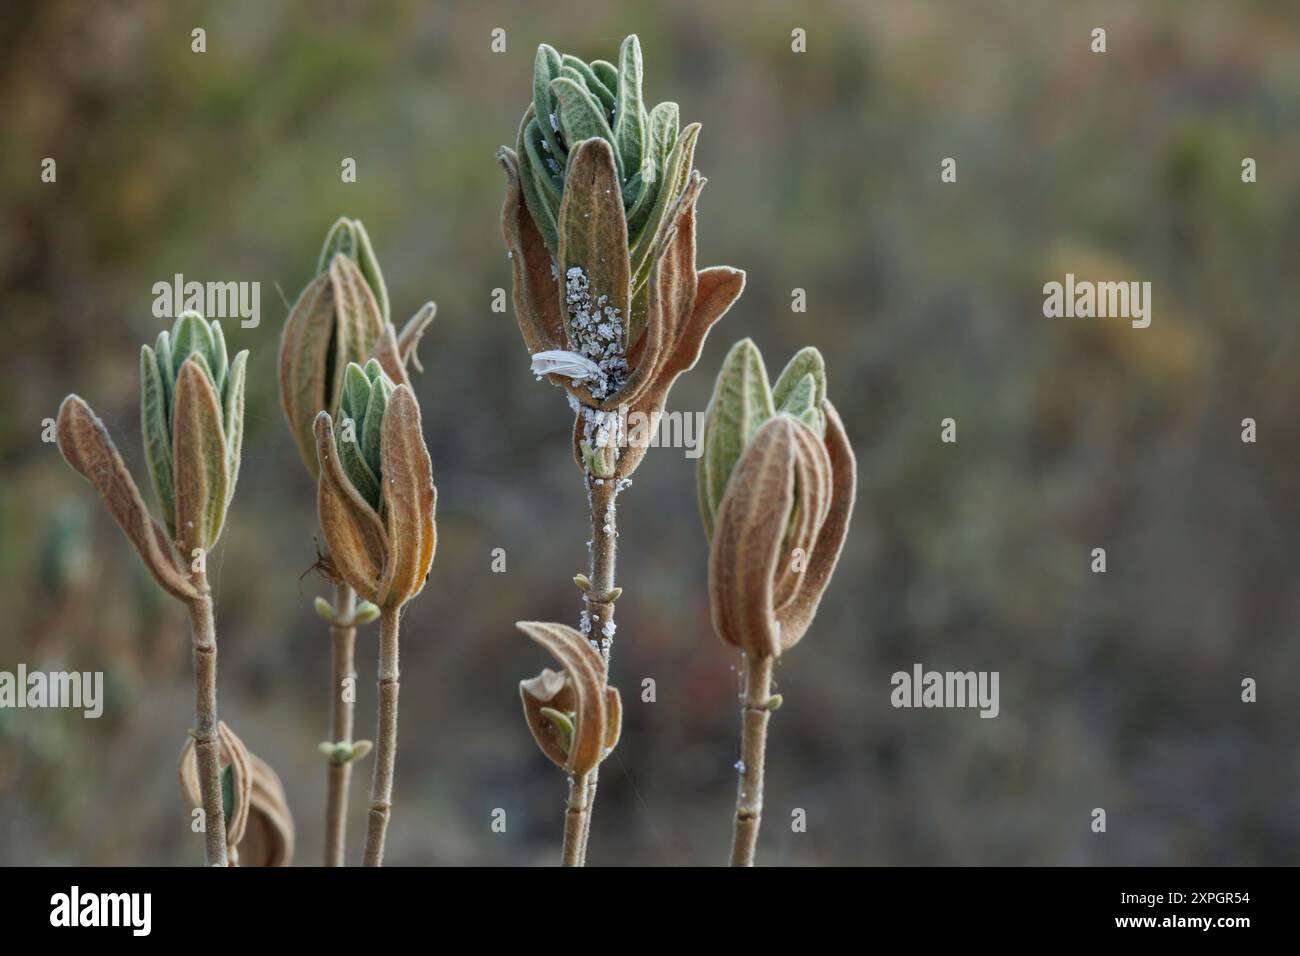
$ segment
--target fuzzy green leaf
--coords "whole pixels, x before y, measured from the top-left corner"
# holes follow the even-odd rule
[[[224,395],[226,380],[229,369],[228,352],[223,332],[219,322],[215,320],[210,323],[210,329],[212,340],[212,349],[209,355],[209,365],[214,377],[214,383],[218,396]]]
[[[381,476],[381,449],[382,421],[395,386],[388,378],[381,376],[374,382],[368,397],[368,402],[361,419],[360,440],[362,455],[376,476]]]
[[[552,154],[562,167],[568,152],[561,143],[557,132],[552,125],[550,118],[557,110],[557,103],[550,89],[551,81],[559,77],[561,69],[561,57],[555,49],[546,44],[540,44],[535,61],[534,80],[534,111],[539,127],[539,131],[549,145]]]
[[[826,383],[825,362],[819,350],[810,346],[802,349],[793,356],[782,371],[772,388],[774,405],[783,409],[788,395],[798,386],[805,375],[812,375],[816,386],[813,404],[819,408],[826,398]]]
[[[737,343],[728,354],[719,373],[706,416],[700,470],[701,510],[708,536],[712,537],[713,523],[731,475],[745,448],[763,423],[776,415],[762,354],[752,340],[746,338]]]
[[[560,125],[570,150],[570,162],[578,144],[585,139],[601,138],[614,145],[614,137],[599,101],[572,79],[562,76],[553,81],[550,88],[559,103],[558,113]],[[622,161],[619,150],[615,147],[614,155],[620,183],[624,177]]]
[[[146,345],[141,350],[141,423],[146,463],[169,535],[175,536],[175,509],[170,428],[170,411],[167,405],[167,397],[155,352]]]
[[[691,171],[695,145],[701,126],[694,122],[682,132],[665,169],[661,171],[661,178],[654,204],[645,223],[632,243],[630,252],[633,276],[633,291],[637,291],[646,283],[653,264],[652,255],[656,239],[675,202],[685,187]]]
[[[624,178],[641,169],[646,143],[645,115],[642,100],[643,67],[639,38],[634,34],[625,38],[620,49],[619,64],[619,81],[617,91],[617,108],[614,114],[614,141],[617,153],[621,158],[620,175]]]
[[[203,365],[214,385],[216,384],[210,359],[215,349],[212,333],[208,324],[197,312],[184,312],[176,321],[171,335],[171,354],[173,378],[177,377],[182,364],[190,357],[197,355],[204,359]]]
[[[616,102],[616,86],[612,87],[606,85],[596,74],[588,64],[576,57],[564,54],[562,60],[563,66],[577,73],[581,78],[588,91],[595,95],[602,105],[607,114],[613,113]]]

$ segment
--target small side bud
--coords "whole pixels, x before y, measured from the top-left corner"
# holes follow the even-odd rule
[[[380,610],[375,604],[364,600],[359,603],[354,617],[356,624],[367,624],[376,620],[380,615]]]
[[[573,580],[576,586],[585,594],[591,590],[592,585],[590,579],[584,574],[579,573],[574,576]]]
[[[331,623],[335,621],[336,617],[334,609],[330,603],[321,597],[317,596],[314,601],[314,609],[318,616],[323,620]]]
[[[360,740],[353,743],[350,760],[360,760],[370,753],[373,748],[372,742],[368,740]]]
[[[776,695],[771,695],[767,702],[766,707],[769,712],[776,712],[783,704],[783,696],[778,694]]]
[[[553,723],[566,753],[571,750],[574,730],[574,713],[565,713],[550,707],[542,707],[539,712]]]

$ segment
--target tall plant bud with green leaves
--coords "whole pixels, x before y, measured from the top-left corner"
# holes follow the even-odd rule
[[[369,237],[360,221],[341,217],[329,231],[319,257],[316,277],[303,289],[286,322],[280,344],[280,382],[282,407],[305,465],[314,480],[318,475],[314,436],[314,419],[320,411],[336,412],[343,390],[343,376],[349,363],[362,364],[375,357],[395,383],[409,383],[407,367],[421,368],[414,350],[437,311],[432,301],[419,308],[399,333],[389,320],[389,295]]]
[[[68,463],[94,486],[158,583],[189,608],[196,684],[196,726],[192,731],[200,802],[205,814],[205,860],[208,865],[226,865],[228,859],[221,783],[216,695],[216,639],[212,598],[206,575],[206,554],[219,540],[238,475],[242,443],[247,352],[242,351],[230,362],[220,325],[188,311],[158,337],[154,347],[144,346],[141,353],[141,415],[146,459],[163,518],[161,524],[150,512],[103,423],[78,395],[69,395],[60,406],[57,423],[58,447]]]
[[[379,609],[380,639],[376,759],[364,860],[369,867],[382,865],[395,765],[399,676],[399,619],[403,606],[423,589],[436,547],[435,494],[431,460],[422,435],[420,410],[409,384],[393,384],[377,358],[361,366],[353,363],[345,368],[337,427],[328,411],[319,412],[314,427],[319,462],[318,515],[330,555],[322,561],[334,576]]]
[[[208,322],[192,311],[178,318],[172,330],[160,332],[153,348],[145,344],[141,350],[141,419],[146,462],[168,532],[186,556],[198,547],[208,552],[218,541],[238,476],[242,438],[247,351],[242,351],[230,362],[220,322]]]
[[[634,443],[620,449],[622,426],[611,413],[639,412],[656,421],[676,377],[696,364],[708,331],[743,290],[744,272],[724,266],[697,271],[695,260],[695,205],[705,181],[692,166],[699,123],[680,129],[677,104],[663,103],[648,111],[643,104],[641,51],[636,36],[624,40],[617,65],[598,60],[590,64],[542,45],[536,59],[532,101],[521,124],[516,151],[503,147],[498,155],[508,180],[502,230],[513,260],[515,311],[535,373],[567,389],[577,411],[574,458],[587,472],[598,477],[629,477],[645,454],[645,444]]]
[[[731,864],[752,866],[761,814],[767,721],[781,701],[770,693],[774,660],[799,642],[810,626],[844,544],[856,492],[856,461],[838,414],[826,396],[825,363],[817,349],[807,348],[796,354],[771,386],[759,349],[747,338],[733,347],[723,364],[705,420],[703,451],[698,468],[698,490],[706,534],[710,538],[709,589],[713,624],[718,637],[745,654],[745,681],[742,699],[742,750]]]

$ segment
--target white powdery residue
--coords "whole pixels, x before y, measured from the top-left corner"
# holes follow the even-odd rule
[[[572,266],[565,273],[566,284],[565,293],[571,337],[575,350],[601,368],[601,375],[586,384],[593,398],[600,401],[617,392],[625,382],[629,368],[623,349],[623,319],[619,309],[610,304],[607,295],[593,296],[588,277],[580,266]]]
[[[616,493],[621,492],[632,485],[632,479],[628,478],[621,478],[617,485]]]
[[[557,116],[553,110],[549,115],[549,119],[554,132],[559,132],[559,126]]]
[[[734,765],[734,767],[739,773],[744,774],[746,769],[745,761],[739,759]]]
[[[612,620],[607,622],[602,626],[601,633],[607,639],[612,639],[616,632],[617,626]]]
[[[591,630],[591,620],[589,611],[584,609],[580,615],[580,631],[583,636],[587,636]]]

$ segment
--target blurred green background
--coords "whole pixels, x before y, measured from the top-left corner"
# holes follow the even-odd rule
[[[576,622],[580,604],[569,576],[585,568],[585,497],[569,449],[571,416],[560,393],[534,380],[512,315],[491,312],[492,290],[511,287],[499,220],[504,181],[493,152],[514,139],[539,41],[586,58],[612,58],[626,32],[641,36],[649,101],[679,101],[684,121],[702,121],[699,262],[747,269],[748,289],[671,395],[669,409],[702,411],[726,348],[752,335],[775,372],[800,345],[826,352],[830,387],[860,458],[859,502],[843,559],[810,634],[777,668],[785,705],[771,723],[762,864],[1293,863],[1300,838],[1300,588],[1300,429],[1296,251],[1300,236],[1300,10],[1285,3],[555,3],[80,3],[8,2],[0,16],[0,309],[6,342],[0,356],[0,668],[105,670],[109,700],[99,721],[60,711],[0,711],[0,864],[195,864],[202,850],[177,796],[175,760],[194,714],[186,616],[156,588],[87,486],[39,435],[68,390],[93,403],[139,479],[138,346],[156,336],[152,284],[173,277],[261,282],[261,327],[224,323],[232,349],[251,349],[244,466],[227,530],[209,566],[218,594],[220,715],[282,775],[298,827],[298,864],[321,859],[328,636],[313,612],[314,495],[279,412],[275,356],[286,305],[311,276],[325,230],[342,213],[365,221],[385,269],[398,323],[429,297],[439,304],[416,381],[439,490],[439,547],[430,582],[405,619],[400,751],[388,856],[392,864],[540,864],[558,861],[565,783],[527,735],[516,684],[550,662],[512,626],[518,618]],[[737,658],[711,634],[692,460],[653,450],[621,501],[619,628],[612,676],[628,703],[623,740],[603,769],[589,859],[593,864],[725,863],[738,747]],[[912,667],[1001,672],[1001,715],[891,709],[889,675]],[[1043,318],[1041,286],[1065,275],[1153,282],[1153,324]],[[375,631],[358,640],[358,736],[373,735]],[[354,778],[349,855],[359,862],[371,761]],[[1089,573],[1091,548],[1107,548],[1109,573]],[[958,443],[940,444],[939,420],[957,419]],[[1090,833],[1092,807],[1108,810],[1108,834]],[[1242,678],[1259,680],[1259,703],[1240,702]],[[958,183],[940,183],[942,158],[958,159]],[[1089,52],[1094,26],[1107,28],[1108,53]],[[341,158],[357,159],[358,182],[340,183]],[[1245,416],[1258,420],[1258,444],[1239,441]],[[1244,156],[1258,161],[1258,184],[1240,182]],[[57,158],[57,184],[39,181],[45,156]],[[807,290],[807,314],[790,311],[792,288]],[[506,549],[507,573],[491,573],[491,549]],[[644,677],[657,680],[657,703],[639,701]],[[790,832],[794,807],[807,810],[807,833]],[[208,52],[192,54],[190,30],[202,26]],[[807,30],[807,53],[791,53],[793,28]],[[507,810],[507,832],[490,831],[493,809]],[[506,30],[507,52],[490,51],[492,29]]]

